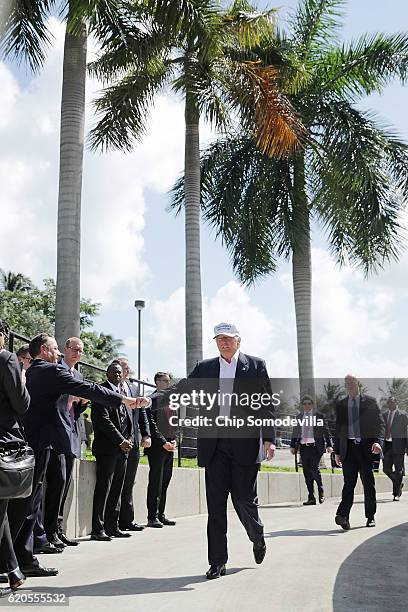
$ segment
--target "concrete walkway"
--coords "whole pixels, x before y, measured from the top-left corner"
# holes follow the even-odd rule
[[[202,576],[206,570],[206,516],[179,518],[176,527],[167,527],[160,530],[146,529],[126,540],[115,540],[109,543],[82,540],[79,547],[67,549],[62,555],[41,555],[41,562],[59,566],[60,575],[51,579],[30,579],[20,593],[64,593],[70,600],[70,610],[93,611],[212,612],[267,610],[274,612],[291,612],[299,609],[303,612],[400,612],[408,610],[408,493],[397,503],[392,503],[390,495],[380,495],[377,517],[377,528],[365,529],[364,509],[360,495],[351,515],[352,531],[344,532],[333,523],[337,500],[328,500],[321,506],[303,508],[299,503],[278,504],[261,509],[268,549],[264,563],[258,567],[253,560],[251,544],[233,512],[229,516],[229,563],[226,576],[214,581],[208,581]]]

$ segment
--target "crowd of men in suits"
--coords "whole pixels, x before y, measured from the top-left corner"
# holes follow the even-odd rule
[[[204,467],[208,514],[207,532],[209,569],[205,575],[210,580],[225,575],[228,556],[227,543],[227,498],[231,495],[233,506],[252,543],[255,563],[262,563],[266,553],[263,525],[258,513],[257,476],[261,460],[271,460],[275,453],[275,435],[271,385],[264,360],[240,352],[241,338],[236,326],[230,323],[219,323],[213,330],[219,356],[198,363],[188,377],[173,385],[167,372],[158,372],[155,376],[156,390],[150,398],[142,397],[130,378],[130,368],[126,359],[115,360],[107,367],[107,381],[100,385],[85,381],[75,367],[84,352],[81,338],[70,338],[66,341],[62,358],[54,338],[42,333],[32,339],[27,351],[19,351],[23,379],[31,399],[29,409],[25,396],[21,401],[21,420],[27,440],[34,450],[36,461],[32,492],[29,498],[8,500],[8,512],[0,518],[0,570],[10,577],[17,569],[24,576],[54,576],[59,570],[40,565],[36,553],[58,554],[67,546],[77,546],[78,542],[67,537],[63,529],[63,512],[72,476],[73,462],[80,456],[81,436],[79,425],[81,415],[92,401],[91,416],[94,433],[92,450],[96,460],[96,482],[93,499],[91,540],[108,542],[115,538],[127,538],[144,527],[135,523],[132,493],[142,447],[145,451],[150,466],[147,496],[147,527],[156,528],[176,524],[165,516],[166,493],[172,475],[173,455],[176,448],[175,433],[171,424],[169,402],[171,394],[197,393],[205,385],[208,403],[202,407],[208,419],[218,423],[210,434],[200,437],[198,447],[198,465]],[[335,521],[342,529],[350,529],[349,518],[359,473],[363,482],[367,527],[375,527],[376,499],[373,460],[383,454],[384,470],[392,482],[394,500],[398,501],[402,493],[404,469],[404,452],[408,454],[407,415],[399,410],[394,397],[388,399],[386,412],[382,415],[375,399],[361,393],[358,380],[349,374],[345,379],[347,396],[336,404],[336,430],[332,441],[323,415],[315,411],[313,397],[304,395],[291,442],[291,453],[300,452],[308,494],[307,506],[317,504],[314,489],[316,482],[319,502],[324,503],[324,492],[319,463],[324,452],[334,452],[336,463],[343,468],[344,486]],[[250,425],[243,434],[227,424],[252,413],[242,397],[267,395],[269,401],[256,412],[262,425]],[[13,441],[0,417],[0,447]],[[209,398],[218,394],[219,403],[210,402]],[[226,427],[218,427],[220,417],[226,422]],[[0,340],[5,337],[0,328]],[[44,498],[44,481],[47,485]]]
[[[96,462],[96,482],[93,501],[91,540],[110,541],[114,538],[130,537],[132,531],[140,531],[145,528],[134,521],[133,491],[140,454],[140,446],[148,452],[150,468],[147,500],[148,512],[148,526],[155,528],[177,524],[164,515],[167,488],[171,477],[175,446],[174,433],[161,425],[163,432],[158,427],[156,412],[151,400],[140,396],[138,387],[129,380],[130,368],[127,359],[119,359],[112,362],[107,369],[107,380],[100,385],[86,381],[76,367],[82,356],[84,349],[82,339],[74,337],[67,339],[61,356],[55,339],[45,334],[40,334],[17,351],[22,378],[30,397],[30,406],[21,417],[18,424],[34,451],[36,460],[32,493],[29,498],[9,500],[6,525],[0,544],[0,581],[7,581],[7,575],[18,567],[25,577],[53,576],[58,574],[57,568],[41,566],[36,555],[62,553],[66,546],[78,546],[79,542],[70,538],[64,533],[63,522],[64,508],[71,482],[74,463],[81,455],[81,441],[90,437],[85,428],[80,427],[83,414],[92,400],[91,417],[94,435],[92,449]],[[170,384],[170,375],[159,371],[154,378],[159,388],[164,388]]]
[[[323,503],[325,498],[320,470],[320,461],[325,451],[331,454],[334,450],[336,464],[343,469],[344,483],[341,502],[337,510],[335,522],[346,530],[350,529],[349,515],[353,504],[355,488],[359,474],[363,483],[366,521],[366,527],[375,527],[376,499],[375,482],[373,471],[373,462],[380,454],[383,459],[383,471],[390,478],[392,485],[393,501],[399,501],[403,491],[404,464],[405,452],[408,456],[408,417],[406,413],[399,410],[396,398],[391,395],[386,402],[386,410],[382,415],[375,398],[360,393],[359,381],[353,375],[347,375],[345,379],[346,397],[336,404],[336,429],[333,443],[324,415],[314,410],[313,398],[307,395],[303,397],[301,402],[302,410],[297,416],[298,424],[294,427],[290,447],[293,454],[299,451],[309,498],[304,502],[304,506],[317,505],[314,488],[316,482],[319,502]],[[319,424],[312,425],[313,416]]]

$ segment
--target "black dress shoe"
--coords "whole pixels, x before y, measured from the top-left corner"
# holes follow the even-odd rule
[[[255,562],[260,565],[263,561],[265,557],[266,551],[266,544],[264,538],[262,537],[261,539],[253,544],[253,551]]]
[[[339,525],[345,530],[350,530],[350,524],[348,518],[340,515],[336,515],[335,519],[335,523],[338,525]]]
[[[96,533],[91,533],[91,537],[90,535],[91,540],[100,541],[110,541],[113,539],[103,531],[100,532]]]
[[[165,517],[165,515],[160,515],[158,518],[158,519],[163,525],[170,526],[175,526],[176,524],[176,522]]]
[[[12,592],[10,588],[0,588],[0,598],[9,596]]]
[[[25,575],[21,572],[22,571],[18,568],[13,571],[8,573],[8,575],[9,585],[12,590],[15,590],[25,582]]]
[[[47,535],[48,542],[53,545],[57,548],[64,549],[66,545],[61,541],[56,533],[53,534],[48,537]]]
[[[324,494],[319,494],[319,502],[320,504],[324,503],[325,499]]]
[[[206,578],[210,580],[213,579],[219,578],[220,576],[224,576],[226,573],[226,568],[225,564],[221,564],[223,565],[211,565],[209,569],[206,573]]]
[[[67,546],[78,546],[79,544],[79,542],[75,540],[69,539],[65,534],[61,533],[57,535],[59,536],[58,537],[61,542]]]
[[[147,525],[147,527],[158,528],[162,528],[163,526],[163,524],[157,519],[153,519],[155,520],[148,520]]]
[[[366,526],[367,527],[374,527],[376,526],[375,519],[373,518],[369,519],[367,519]]]
[[[49,568],[40,565],[36,566],[22,567],[21,570],[25,577],[46,577],[55,576],[59,574],[58,569],[54,568]]]
[[[131,524],[125,527],[119,526],[121,527],[119,527],[121,531],[140,531],[144,530],[144,526],[140,525],[136,523],[131,523]]]
[[[303,502],[304,507],[305,506],[316,505],[316,499],[314,498],[309,498],[307,501]]]
[[[131,533],[121,531],[118,529],[112,532],[106,532],[109,537],[120,538],[126,538],[131,537]]]
[[[54,544],[48,543],[34,549],[34,554],[40,554],[38,553],[49,554],[55,554],[62,553],[64,548],[56,547]]]

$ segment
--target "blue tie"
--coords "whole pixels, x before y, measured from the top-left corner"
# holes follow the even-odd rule
[[[357,403],[355,398],[353,398],[352,401],[352,427],[354,434],[355,439],[359,441],[361,440],[360,432],[359,413]]]

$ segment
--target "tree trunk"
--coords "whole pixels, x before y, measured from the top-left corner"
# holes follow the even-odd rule
[[[79,336],[80,330],[80,251],[81,229],[81,200],[84,134],[87,33],[84,25],[78,37],[66,32],[65,36],[61,112],[60,145],[60,163],[58,209],[57,256],[56,317],[56,339],[61,349],[68,336]]]
[[[187,375],[194,368],[197,362],[202,359],[202,304],[200,258],[200,162],[199,139],[199,112],[194,101],[186,94],[185,123],[186,123],[185,144],[185,239],[186,258],[185,297],[186,332],[186,361]]]
[[[310,221],[308,203],[305,185],[305,161],[303,155],[299,155],[294,162],[293,199],[296,218],[296,222],[300,227],[300,231],[296,232],[293,248],[292,268],[293,272],[293,286],[295,306],[297,337],[299,380],[301,396],[308,394],[315,398],[312,335],[311,303],[312,295],[311,241],[310,236]]]

